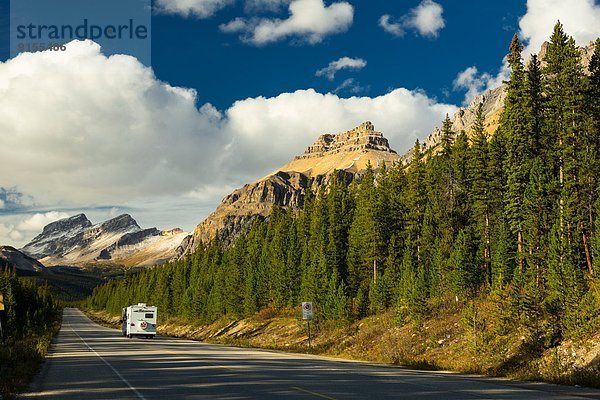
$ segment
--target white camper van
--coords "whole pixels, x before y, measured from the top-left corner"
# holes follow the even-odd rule
[[[157,311],[157,307],[153,306],[148,306],[144,303],[139,303],[122,309],[122,330],[123,336],[130,338],[136,335],[148,338],[153,338],[156,334]]]

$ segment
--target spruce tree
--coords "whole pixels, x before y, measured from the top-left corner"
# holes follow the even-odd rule
[[[469,159],[469,172],[471,184],[470,199],[472,206],[474,230],[479,243],[479,255],[481,275],[483,279],[487,284],[491,284],[491,243],[490,220],[490,190],[489,147],[487,133],[484,126],[483,105],[481,102],[477,108],[475,121],[472,132],[472,141],[471,156]]]
[[[507,93],[503,112],[501,118],[502,129],[507,141],[507,157],[505,165],[507,178],[506,205],[507,219],[517,247],[517,259],[520,273],[523,269],[524,252],[523,229],[523,197],[527,183],[531,157],[529,143],[527,117],[528,113],[525,98],[525,74],[521,56],[523,47],[515,34],[510,45],[510,53],[508,57],[508,63],[511,71],[510,78],[507,84]]]

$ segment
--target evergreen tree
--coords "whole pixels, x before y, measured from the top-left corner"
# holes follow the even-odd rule
[[[471,186],[470,193],[470,200],[472,204],[474,231],[479,243],[479,258],[481,265],[481,277],[487,284],[491,284],[491,243],[490,220],[491,205],[490,198],[490,185],[489,148],[488,139],[484,124],[483,105],[481,102],[477,108],[476,117],[472,134],[472,144],[469,168],[469,174]]]
[[[510,45],[510,53],[508,57],[508,62],[511,72],[510,78],[507,84],[507,92],[504,109],[501,118],[501,124],[504,135],[507,139],[507,156],[505,165],[507,179],[506,202],[506,210],[507,220],[514,236],[517,247],[517,259],[520,273],[523,269],[524,252],[523,229],[523,197],[528,180],[528,173],[530,169],[529,161],[531,157],[529,143],[527,117],[528,113],[525,98],[525,74],[521,56],[523,47],[515,34]]]

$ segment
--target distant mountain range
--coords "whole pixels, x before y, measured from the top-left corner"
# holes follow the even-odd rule
[[[67,265],[85,266],[110,265],[126,267],[142,266],[149,266],[166,262],[173,257],[178,246],[188,234],[180,229],[161,231],[155,228],[142,229],[130,215],[124,214],[104,222],[94,225],[83,213],[56,221],[44,227],[42,232],[20,250],[24,254],[37,260],[46,266]]]

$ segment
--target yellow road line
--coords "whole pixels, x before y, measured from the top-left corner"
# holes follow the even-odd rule
[[[335,398],[330,396],[326,395],[316,392],[298,387],[294,386],[291,387],[291,388],[305,393],[310,394],[317,397],[330,400],[336,400]]]

